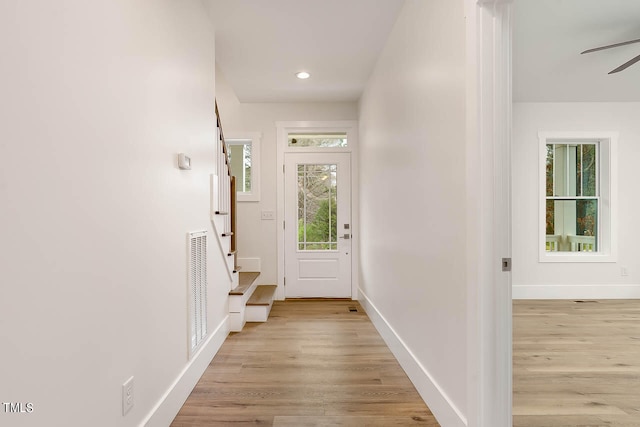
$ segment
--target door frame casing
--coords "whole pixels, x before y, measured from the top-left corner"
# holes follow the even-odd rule
[[[467,427],[510,427],[512,423],[512,306],[511,272],[502,272],[501,258],[511,258],[511,135],[512,113],[512,0],[465,0],[467,58],[467,124],[467,292],[467,384],[468,396]]]
[[[358,121],[276,121],[277,135],[276,145],[277,149],[277,197],[276,220],[277,260],[277,288],[275,298],[280,301],[285,299],[284,279],[285,275],[285,236],[283,227],[285,216],[284,153],[319,153],[346,152],[351,153],[351,228],[352,232],[351,261],[351,291],[352,299],[356,300],[358,295],[359,273],[359,213],[358,146]],[[289,132],[347,132],[348,146],[343,148],[288,147],[287,138]]]

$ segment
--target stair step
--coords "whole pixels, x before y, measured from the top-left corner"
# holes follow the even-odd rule
[[[233,273],[237,273],[243,268],[240,266],[235,266],[233,272]]]
[[[228,237],[233,235],[235,233],[231,232],[224,232],[226,233],[222,233],[223,238],[224,237]]]
[[[239,272],[239,282],[238,286],[229,292],[229,295],[243,295],[251,286],[255,281],[260,274],[259,272]]]
[[[218,215],[229,215],[229,213],[224,211],[215,211],[215,214]]]
[[[247,306],[267,306],[271,305],[273,300],[273,296],[276,290],[277,286],[275,285],[261,285],[257,286],[255,290],[247,302]]]
[[[237,251],[235,250],[231,250],[233,251],[229,251],[227,255],[227,256],[231,256],[235,255]]]

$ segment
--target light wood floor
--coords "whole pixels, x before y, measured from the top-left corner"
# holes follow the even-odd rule
[[[617,427],[640,427],[640,300],[611,300],[580,303],[554,300],[534,301],[514,301],[513,366],[514,412],[514,427],[567,427],[571,426],[590,427],[612,426]]]
[[[241,333],[233,334],[227,339],[171,425],[175,427],[198,426],[264,426],[287,427],[351,426],[392,427],[418,426],[429,427],[439,426],[432,415],[358,303],[354,301],[296,300],[275,303],[268,322],[247,324]],[[357,307],[358,312],[349,312],[351,306]]]

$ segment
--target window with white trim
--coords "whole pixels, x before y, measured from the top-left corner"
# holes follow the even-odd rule
[[[225,140],[228,150],[231,171],[236,180],[236,187],[237,201],[241,202],[248,201],[254,202],[260,200],[260,144],[261,134],[254,132],[230,132],[225,134]]]
[[[615,211],[615,181],[614,168],[616,135],[612,133],[540,133],[540,262],[615,262],[615,224],[613,219]]]
[[[328,132],[312,133],[307,132],[303,133],[289,133],[287,142],[289,147],[306,147],[329,148],[343,148],[348,146],[348,140],[346,132]]]

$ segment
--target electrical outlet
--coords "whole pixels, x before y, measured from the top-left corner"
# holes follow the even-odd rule
[[[621,276],[628,276],[628,269],[625,267],[621,267]]]
[[[127,414],[131,409],[134,405],[134,378],[132,375],[122,386],[122,404],[123,416]]]

